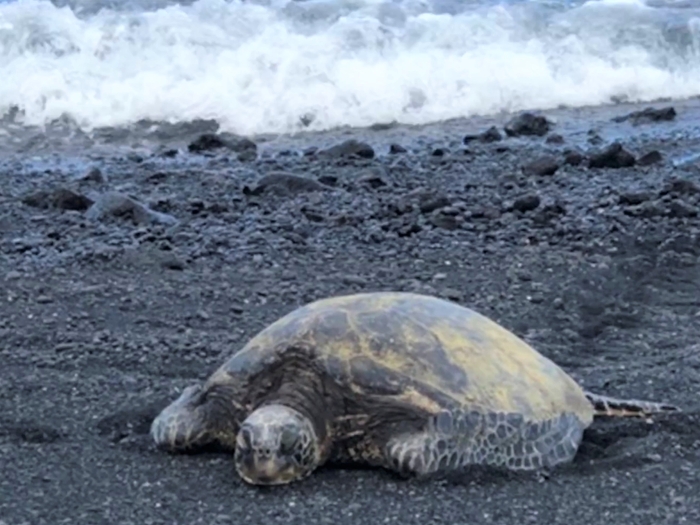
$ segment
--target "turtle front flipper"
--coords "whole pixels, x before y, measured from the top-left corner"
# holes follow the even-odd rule
[[[585,395],[589,402],[594,406],[595,416],[622,417],[646,417],[660,413],[677,412],[681,410],[680,408],[672,405],[656,402],[641,400],[616,398],[597,394],[586,391]]]
[[[385,448],[386,466],[404,476],[414,475],[419,476],[453,471],[472,465],[486,465],[507,468],[511,470],[530,471],[547,468],[571,461],[577,452],[586,425],[575,414],[565,413],[546,420],[531,421],[516,413],[481,413],[476,411],[466,412],[457,410],[444,412],[432,418],[424,431],[399,435],[388,440]]]
[[[150,432],[157,447],[170,452],[184,452],[199,449],[215,442],[221,426],[221,419],[217,420],[215,407],[209,402],[208,403],[200,385],[186,387],[179,397],[160,412],[152,422]]]

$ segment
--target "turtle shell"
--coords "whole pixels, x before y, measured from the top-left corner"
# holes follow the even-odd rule
[[[429,296],[400,292],[376,292],[333,297],[312,302],[293,311],[262,330],[216,371],[211,380],[264,374],[268,367],[280,365],[296,349],[305,349],[317,370],[329,375],[340,386],[360,395],[392,397],[432,413],[439,413],[442,409],[458,408],[486,413],[505,413],[518,414],[530,421],[550,420],[566,413],[575,415],[585,428],[593,419],[593,408],[579,385],[562,369],[505,328],[477,312],[452,302]]]

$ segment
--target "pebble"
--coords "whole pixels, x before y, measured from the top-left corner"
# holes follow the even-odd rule
[[[601,151],[592,153],[589,158],[588,166],[591,168],[604,168],[615,169],[634,166],[636,163],[635,156],[628,151],[618,142],[614,142]]]
[[[531,112],[524,112],[512,118],[504,127],[506,134],[511,137],[524,136],[544,136],[550,131],[551,123],[545,116],[535,114]]]

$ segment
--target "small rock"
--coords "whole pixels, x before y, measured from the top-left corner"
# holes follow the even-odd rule
[[[593,129],[588,130],[588,140],[587,138],[588,143],[594,146],[596,146],[600,145],[604,143],[604,139]]]
[[[226,141],[221,137],[213,133],[204,133],[188,145],[188,151],[195,153],[200,153],[204,151],[208,151],[227,147]]]
[[[663,159],[662,154],[657,150],[652,150],[645,154],[640,157],[636,163],[640,166],[646,166],[661,162]]]
[[[54,352],[59,353],[72,350],[75,348],[75,344],[70,342],[63,342],[61,343],[57,343],[54,347]]]
[[[421,200],[419,207],[420,211],[425,214],[430,213],[439,209],[447,206],[450,204],[450,200],[446,196],[442,195],[436,196],[424,196]]]
[[[683,179],[674,179],[665,185],[665,186],[659,193],[661,196],[669,194],[686,195],[691,195],[700,193],[700,187],[692,181]]]
[[[363,277],[358,275],[346,274],[341,279],[342,283],[346,285],[357,285],[364,286],[368,284],[368,280]]]
[[[631,153],[624,149],[622,145],[616,141],[601,151],[595,153],[590,156],[588,164],[590,168],[606,168],[615,169],[634,166],[636,162],[635,158]]]
[[[554,175],[560,166],[556,158],[549,155],[545,155],[525,165],[522,170],[525,175],[532,176],[549,176]]]
[[[501,141],[503,137],[499,130],[494,126],[492,126],[485,131],[479,134],[470,135],[466,135],[463,139],[463,143],[467,144],[473,141],[477,141],[485,143],[491,143]]]
[[[569,150],[564,153],[564,164],[573,166],[577,166],[581,164],[584,159],[583,155],[579,152],[574,150]]]
[[[511,137],[520,136],[544,136],[549,132],[551,124],[546,117],[529,112],[524,112],[510,120],[504,127],[506,134]]]
[[[432,151],[431,155],[435,157],[440,157],[444,156],[449,152],[444,148],[436,148]]]
[[[397,154],[406,153],[407,149],[402,146],[398,144],[391,144],[389,148],[389,153],[392,154]]]
[[[398,122],[394,121],[389,121],[391,122],[380,122],[372,124],[369,128],[373,131],[385,131],[394,128],[398,126]]]
[[[640,111],[636,111],[624,116],[616,117],[612,119],[615,122],[623,122],[627,120],[631,121],[633,125],[638,125],[647,123],[651,123],[674,120],[677,114],[674,107],[669,106],[662,108],[655,108],[649,107]]]
[[[440,295],[444,298],[454,301],[461,301],[463,297],[463,293],[458,290],[451,288],[445,288],[440,291]]]
[[[630,206],[624,209],[624,214],[632,216],[650,218],[659,216],[664,214],[663,210],[656,202],[650,201],[646,201],[641,204],[634,206]]]
[[[15,280],[20,279],[22,275],[20,272],[13,270],[6,272],[5,279],[9,281],[11,280]]]
[[[324,212],[307,206],[303,206],[300,210],[307,219],[312,222],[322,222],[326,220],[326,217]]]
[[[675,200],[670,203],[669,208],[669,216],[677,218],[684,218],[695,217],[699,214],[697,208],[687,203],[680,200]]]
[[[649,200],[652,196],[646,192],[629,192],[627,193],[620,194],[619,199],[619,203],[625,205],[638,205]]]
[[[40,304],[45,304],[53,302],[53,298],[50,297],[46,295],[40,295],[36,297],[36,302]]]
[[[327,186],[332,187],[336,186],[338,182],[338,177],[334,175],[322,175],[318,177],[318,182]]]
[[[217,134],[211,133],[206,133],[201,135],[194,141],[188,145],[188,150],[192,153],[199,153],[219,149],[226,149],[236,153],[239,161],[251,161],[257,159],[257,145],[249,139],[226,133]]]
[[[540,204],[541,200],[539,196],[535,194],[529,194],[519,198],[514,201],[512,208],[517,211],[524,212],[535,210]]]
[[[172,252],[167,251],[163,252],[160,258],[160,264],[163,268],[177,271],[181,271],[185,269],[185,263],[178,257]]]
[[[558,134],[551,134],[546,138],[545,142],[548,144],[562,144],[564,143],[564,139],[562,135]]]
[[[442,213],[438,212],[430,216],[429,220],[432,225],[436,227],[448,230],[453,230],[458,229],[461,225],[461,221],[458,217],[453,215],[449,215]]]
[[[50,191],[40,191],[26,196],[21,200],[26,205],[42,209],[47,209],[54,208],[64,210],[81,211],[85,211],[93,204],[92,200],[85,196],[72,190],[65,188],[60,188]]]
[[[173,225],[178,223],[177,219],[170,215],[152,210],[129,196],[113,191],[102,194],[87,211],[85,215],[88,219],[95,220],[102,220],[109,216],[127,218],[140,225],[149,224],[158,224]]]
[[[244,186],[243,191],[244,195],[257,196],[267,192],[282,195],[288,195],[306,192],[324,191],[332,188],[321,183],[313,179],[296,175],[281,171],[277,171],[269,173],[261,178],[258,182],[255,188],[251,189],[247,186]]]
[[[86,173],[76,179],[82,181],[89,182],[93,182],[102,184],[107,182],[107,178],[98,167],[93,167],[86,172]]]
[[[134,152],[128,152],[126,156],[127,160],[128,160],[135,163],[141,163],[144,161],[144,157],[138,153]]]
[[[162,144],[155,153],[154,151],[154,156],[162,158],[173,158],[177,156],[179,152],[179,150],[175,148],[170,148]]]
[[[549,224],[558,218],[566,214],[566,208],[564,202],[556,201],[540,208],[533,218],[534,223],[542,225]]]
[[[493,220],[497,219],[501,217],[501,211],[497,207],[493,206],[487,206],[485,207],[477,207],[471,210],[471,217],[479,219],[481,218],[489,220]]]
[[[373,172],[369,172],[362,175],[357,179],[360,184],[366,185],[373,189],[377,189],[381,187],[387,186],[387,183],[381,175],[381,174]]]
[[[337,144],[319,152],[318,155],[331,158],[352,157],[357,157],[369,159],[374,158],[375,154],[374,149],[366,143],[358,141],[354,139],[350,139],[338,144]]]
[[[229,309],[232,313],[236,314],[240,314],[244,312],[245,308],[241,305],[236,303],[233,303],[229,305]]]

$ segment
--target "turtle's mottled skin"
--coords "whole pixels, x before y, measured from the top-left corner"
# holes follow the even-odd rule
[[[237,473],[250,484],[280,484],[302,479],[328,461],[384,467],[406,476],[441,473],[476,464],[500,466],[516,470],[533,470],[570,461],[576,453],[584,430],[596,415],[637,416],[679,410],[672,406],[643,401],[615,399],[586,392],[563,370],[506,329],[468,308],[438,298],[408,293],[379,292],[328,298],[300,307],[261,331],[200,386],[189,387],[152,422],[151,434],[158,447],[174,452],[196,449],[214,443],[234,451]]]

